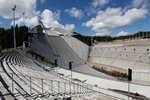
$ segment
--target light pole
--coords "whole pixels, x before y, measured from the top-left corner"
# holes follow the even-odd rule
[[[25,12],[23,12],[23,23],[25,27]]]
[[[57,61],[59,60],[55,59],[54,62],[56,69],[57,77],[58,75],[58,71],[57,66],[58,68],[58,62]]]
[[[72,62],[73,64],[72,60],[70,63],[69,61],[69,70],[71,71],[71,75],[70,88],[70,97],[71,95],[71,91],[72,79]]]
[[[91,35],[91,48],[93,45],[93,37]]]
[[[129,100],[130,94],[130,83],[132,80],[132,69],[128,68],[128,100]]]
[[[146,32],[146,40],[148,37],[148,32]]]
[[[16,40],[15,27],[15,14],[16,6],[15,4],[13,9],[12,7],[13,12],[14,24],[14,28],[13,26],[14,30],[14,49],[16,49]]]
[[[70,63],[69,61],[69,68],[71,72],[71,82],[72,80],[72,62],[73,64],[72,60]]]

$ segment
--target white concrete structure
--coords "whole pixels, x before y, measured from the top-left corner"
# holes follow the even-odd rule
[[[104,46],[97,46],[97,45],[93,47],[92,51],[90,57],[91,55],[92,62],[106,65],[112,67],[117,67],[121,69],[127,70],[129,68],[133,69],[133,78],[136,80],[150,81],[150,46],[148,45],[111,45],[106,47]],[[141,77],[136,77],[139,75]],[[144,74],[143,72],[144,70]]]
[[[92,85],[86,83],[78,82],[80,81],[69,80],[71,79],[61,75],[66,73],[59,74],[53,71],[48,72],[42,69],[44,68],[40,67],[43,64],[38,63],[38,65],[32,60],[17,52],[6,52],[8,53],[4,53],[0,54],[1,65],[0,68],[1,69],[0,76],[0,81],[1,79],[0,85],[0,89],[1,97],[4,99],[12,100],[16,99],[23,100],[27,100],[25,99],[32,100],[36,99],[39,100],[52,100],[57,98],[58,99],[62,100],[63,98],[67,98],[71,96],[73,100],[82,100],[86,99],[90,100],[93,99],[97,100],[101,98],[101,99],[105,100],[106,98],[111,100],[122,99],[118,97],[112,95],[105,92],[99,92],[97,88]],[[116,94],[118,93],[113,93]]]
[[[87,61],[88,58],[89,48],[85,43],[83,43],[77,39],[73,37],[69,36],[62,36],[62,37],[71,49],[84,61]]]

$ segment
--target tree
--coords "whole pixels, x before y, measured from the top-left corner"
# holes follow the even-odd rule
[[[13,46],[13,28],[12,25],[10,29],[6,29],[6,31],[4,28],[0,28],[0,47],[4,48],[2,49],[7,48],[12,48]],[[16,44],[17,46],[21,46],[23,43],[23,41],[27,41],[28,37],[28,27],[24,26],[18,27],[18,26],[17,24],[15,28],[16,32]]]

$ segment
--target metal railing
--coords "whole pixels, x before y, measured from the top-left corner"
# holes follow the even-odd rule
[[[15,84],[14,80],[16,80],[16,82],[22,86],[31,96],[33,92],[35,94],[37,94],[35,95],[47,93],[55,95],[64,94],[69,95],[71,96],[81,94],[79,95],[85,94],[83,95],[90,93],[98,93],[104,96],[117,99],[124,100],[121,98],[119,98],[102,92],[95,89],[95,88],[99,88],[100,87],[95,87],[92,85],[84,83],[76,82],[71,82],[71,81],[66,79],[66,81],[62,81],[47,79],[37,77],[33,76],[18,74],[11,73],[7,73],[8,74],[12,77],[8,80],[7,79],[7,83],[11,88],[12,93],[15,93],[15,88],[19,87]],[[17,78],[18,76],[23,78],[25,79],[26,77],[26,81],[25,83],[18,80]],[[0,71],[2,77],[3,75],[4,77],[4,73],[6,78],[7,77],[6,73],[3,71]],[[37,85],[39,89],[36,89],[40,92],[39,93],[35,93],[35,89],[37,88]],[[60,75],[57,76],[62,78],[62,76],[58,76]],[[104,88],[100,88],[99,90],[100,90]],[[25,84],[26,83],[28,84]],[[39,84],[36,84],[37,83]],[[27,88],[24,88],[25,87]]]
[[[18,74],[11,72],[13,73],[9,73],[2,71],[0,71],[0,72],[4,74],[6,73],[10,76],[11,76],[9,81],[8,83],[12,88],[12,94],[14,91],[15,86],[17,87],[16,83],[14,81],[15,79],[19,81],[15,81],[17,82],[21,84],[21,85],[25,85],[25,90],[28,91],[29,94],[31,94],[37,89],[39,92],[40,93],[61,94],[59,93],[72,95],[81,94],[94,93],[98,93],[104,96],[121,100],[123,100],[124,99],[111,95],[110,90],[94,86],[90,84],[80,82],[72,81],[71,78],[66,77],[61,75],[54,71],[50,71],[50,73],[56,76],[57,78],[62,79],[62,81],[49,79],[42,78],[29,75]],[[10,62],[6,62],[4,58],[3,62],[7,63],[11,63]],[[21,79],[19,79],[18,76],[20,77],[24,77]],[[25,82],[21,81],[23,80],[27,80]],[[9,59],[12,59],[10,56]],[[5,66],[3,67],[7,67],[9,66]],[[16,64],[15,64],[13,65],[18,65]],[[36,88],[38,87],[39,89]],[[49,91],[48,89],[49,86]],[[7,56],[9,56],[8,54]],[[13,64],[12,62],[11,64]],[[19,66],[21,66],[20,64]],[[108,94],[109,92],[110,94]],[[107,92],[104,92],[105,91]]]

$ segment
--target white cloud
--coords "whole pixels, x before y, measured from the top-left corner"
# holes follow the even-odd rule
[[[91,6],[95,8],[102,5],[106,4],[110,1],[108,0],[93,0],[93,3],[92,1]]]
[[[43,21],[44,26],[48,28],[51,27],[56,26],[64,29],[68,31],[72,31],[75,27],[75,25],[73,24],[69,24],[63,25],[58,22],[58,20],[60,16],[61,11],[59,10],[58,10],[55,12],[50,11],[52,10],[46,9],[38,16],[28,17],[25,18],[25,24],[28,26],[33,27],[39,24],[39,19],[41,19],[42,23]],[[23,24],[23,17],[20,18],[15,21],[19,26]],[[11,25],[13,25],[13,21],[12,20]]]
[[[53,12],[51,10],[47,9],[46,9],[42,12],[41,16],[41,20],[45,26],[46,27],[50,27],[57,26],[62,27],[62,25],[58,23],[58,22],[54,16]]]
[[[15,24],[16,24],[20,26],[23,22],[23,18],[22,17],[17,20],[15,20]],[[13,25],[14,23],[14,21],[11,21],[11,25]]]
[[[13,0],[13,3],[12,1],[4,0],[0,0],[0,5],[1,3],[0,10],[0,17],[4,18],[5,19],[12,19],[13,15],[12,9],[14,6],[15,4],[16,6],[15,16],[16,18],[16,24],[21,25],[23,22],[23,17],[22,19],[23,13],[24,11],[25,13],[25,24],[32,27],[33,26],[37,25],[39,20],[40,11],[37,11],[36,8],[36,4],[37,0]],[[11,25],[13,25],[13,21],[12,20]],[[6,5],[7,3],[7,7]],[[27,16],[29,17],[26,17]]]
[[[28,18],[30,17],[26,18],[25,19],[25,25],[32,27],[33,27],[39,24],[39,20],[38,16],[34,16],[32,17]],[[15,21],[16,24],[20,26],[23,24],[24,24],[23,21],[23,17],[22,17]],[[13,25],[13,21],[12,20],[11,25]]]
[[[42,12],[41,16],[41,20],[43,23],[45,27],[51,27],[56,26],[67,30],[68,31],[72,31],[75,27],[75,25],[73,24],[69,24],[63,25],[58,22],[56,16],[55,18],[55,14],[50,10],[46,9]]]
[[[132,0],[132,6],[136,8],[148,8],[148,7],[150,4],[150,0]]]
[[[64,29],[68,31],[72,31],[75,27],[75,25],[73,24],[66,24],[64,27]]]
[[[124,12],[121,8],[108,8],[104,11],[100,11],[98,12],[96,17],[91,19],[88,21],[84,23],[83,22],[83,26],[89,27],[97,33],[95,34],[106,35],[108,35],[106,34],[110,33],[111,28],[112,29],[118,28],[123,26],[131,24],[144,17],[145,17],[148,12],[148,10],[143,8],[133,8],[128,10]]]
[[[8,19],[12,18],[12,8],[13,8],[15,4],[16,6],[16,21],[15,21],[19,26],[23,24],[23,12],[25,12],[25,24],[30,27],[31,27],[35,26],[39,24],[39,19],[41,19],[41,20],[45,26],[46,27],[51,27],[56,26],[60,27],[64,29],[67,29],[69,31],[73,30],[75,27],[75,25],[73,24],[69,24],[63,25],[58,22],[58,19],[59,21],[61,11],[60,10],[56,10],[55,12],[50,11],[52,10],[46,9],[41,13],[40,11],[37,11],[36,6],[37,0],[13,0],[13,2],[8,0],[0,0],[0,5],[1,3],[0,10],[0,17],[5,18],[3,19]],[[40,2],[45,2],[45,0],[40,0]],[[13,21],[12,20],[11,25],[13,25]],[[6,5],[7,3],[7,7]]]
[[[90,0],[92,1],[89,6],[89,7],[84,10],[86,11],[84,11],[87,16],[90,16],[97,13],[100,9],[104,7],[104,4],[105,6],[108,2],[109,4],[109,0]]]
[[[30,16],[28,17],[34,16],[39,14],[39,11],[36,11],[36,0],[12,0],[14,1],[6,0],[0,0],[0,5],[1,3],[0,10],[0,17],[4,18],[8,18],[7,19],[14,17],[12,15],[12,9],[14,6],[15,4],[16,6],[16,16],[17,18],[21,17],[23,12],[25,12],[26,16]]]
[[[26,19],[25,24],[28,26],[33,26],[31,27],[38,25],[39,24],[39,20],[38,16],[33,16],[35,17],[29,18]]]
[[[61,10],[57,9],[55,13],[54,11],[54,15],[55,19],[59,20],[60,18]]]
[[[97,30],[95,35],[98,36],[107,36],[111,34],[111,33],[112,32],[107,29],[100,29],[102,30]]]
[[[79,19],[83,17],[83,12],[80,10],[74,7],[70,8],[72,9],[66,9],[65,12],[66,12],[72,17],[79,18]]]
[[[132,3],[134,7],[141,7],[141,4],[142,6],[145,2],[145,0],[132,0]]]
[[[128,35],[128,32],[121,31],[121,33],[120,31],[117,35],[116,33],[116,36],[124,36]]]

